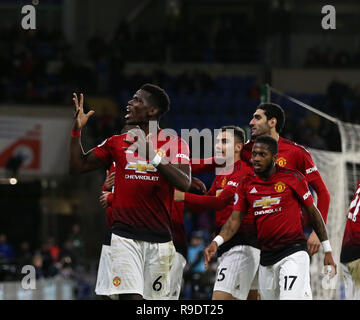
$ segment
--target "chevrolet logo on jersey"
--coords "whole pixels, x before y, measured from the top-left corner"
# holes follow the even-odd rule
[[[263,198],[254,201],[253,207],[256,208],[256,207],[269,208],[273,205],[279,204],[281,199],[281,197],[272,198],[271,196],[267,196],[265,197],[261,197]]]
[[[137,162],[130,162],[126,165],[125,169],[130,170],[135,170],[136,173],[143,173],[152,172],[156,172],[157,170],[153,165],[148,163],[145,161],[138,160]]]

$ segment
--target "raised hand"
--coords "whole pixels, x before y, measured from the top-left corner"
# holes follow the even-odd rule
[[[94,110],[90,110],[89,112],[85,114],[84,111],[83,107],[84,97],[82,93],[80,95],[80,101],[79,101],[76,93],[73,93],[73,99],[75,107],[75,114],[74,119],[73,130],[81,130],[86,124],[90,116],[92,116],[95,112]]]

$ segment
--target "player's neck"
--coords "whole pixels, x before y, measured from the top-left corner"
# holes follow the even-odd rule
[[[271,177],[276,171],[276,166],[274,165],[272,165],[269,169],[264,171],[265,172],[260,172],[256,174],[263,180],[269,180]]]
[[[271,138],[272,137],[277,141],[279,141],[280,138],[279,133],[278,133],[274,130],[273,129],[270,133]]]
[[[160,131],[159,123],[157,122],[156,121],[156,126],[153,125],[149,126],[149,122],[142,122],[137,124],[140,128],[140,129],[144,131],[145,135],[148,135],[150,130],[152,131],[156,131],[157,132],[152,132],[154,136],[155,135]],[[156,120],[152,120],[150,121],[154,121]],[[155,129],[157,130],[154,130]]]
[[[237,163],[240,159],[241,161],[240,154],[236,153],[236,155],[235,153],[232,161],[231,158],[225,161],[224,171],[226,171],[234,167],[235,163]]]

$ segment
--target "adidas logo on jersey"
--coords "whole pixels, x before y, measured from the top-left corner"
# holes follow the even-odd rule
[[[254,186],[253,189],[249,192],[252,193],[257,193],[258,192],[256,188]]]

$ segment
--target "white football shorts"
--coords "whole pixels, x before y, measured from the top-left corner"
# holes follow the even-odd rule
[[[95,290],[96,295],[101,295],[108,296],[112,299],[117,299],[117,295],[110,295],[111,285],[112,280],[111,265],[111,253],[110,246],[108,245],[102,245],[101,253],[100,258],[98,269],[96,285]]]
[[[218,262],[217,274],[213,291],[222,291],[231,294],[235,299],[246,300],[248,296],[249,290],[258,290],[257,275],[260,258],[260,250],[251,246],[245,245],[238,245],[225,252],[219,257]]]
[[[260,265],[259,270],[259,289],[262,300],[312,300],[312,294],[310,284],[310,261],[308,253],[305,251],[298,251],[284,258],[273,265],[265,266]]]
[[[170,271],[175,255],[175,249],[172,241],[164,243],[155,243],[131,239],[112,234],[111,241],[111,278],[112,280],[110,294],[140,294],[144,299],[151,300],[155,300],[168,299],[170,292]]]
[[[182,254],[181,254],[177,252],[176,251],[174,261],[170,271],[170,293],[169,300],[178,300],[181,292],[182,285],[183,273],[186,263],[186,261]]]

